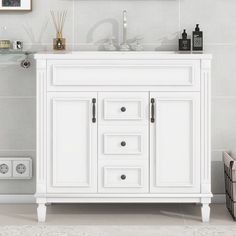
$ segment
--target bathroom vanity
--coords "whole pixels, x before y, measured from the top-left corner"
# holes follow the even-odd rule
[[[211,189],[211,172],[210,113],[211,55],[203,54],[182,54],[170,52],[68,52],[66,53],[40,53],[35,55],[37,62],[37,190],[35,195],[38,205],[38,221],[46,221],[46,203],[189,203],[201,203],[202,217],[203,222],[209,221],[210,211],[209,205],[212,196]]]

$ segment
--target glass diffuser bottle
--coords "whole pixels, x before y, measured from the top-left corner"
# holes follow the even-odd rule
[[[61,33],[57,33],[57,37],[53,39],[53,49],[56,50],[65,50],[66,48],[66,39],[62,37],[62,34]]]
[[[51,14],[53,21],[57,34],[56,33],[56,38],[53,39],[53,49],[56,50],[65,50],[66,48],[66,40],[67,39],[63,38],[62,34],[64,26],[67,13],[67,11],[56,12],[58,13],[56,15],[53,10],[52,12],[51,10]]]

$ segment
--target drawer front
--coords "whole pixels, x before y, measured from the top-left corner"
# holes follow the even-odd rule
[[[107,155],[140,155],[143,151],[143,139],[142,134],[135,133],[131,134],[127,133],[120,133],[113,134],[105,133],[104,136],[104,154]]]
[[[132,120],[142,120],[144,117],[143,103],[142,100],[136,99],[130,99],[126,98],[128,99],[104,99],[104,120],[127,120],[125,121]]]
[[[148,126],[133,126],[129,127],[125,126],[100,126],[98,129],[98,155],[99,159],[116,160],[114,159],[121,160],[135,160],[133,159],[142,160],[148,160],[148,155],[149,151],[148,146]]]
[[[99,94],[99,109],[101,110],[100,114],[100,123],[113,123],[114,125],[118,125],[126,123],[129,123],[129,125],[134,125],[138,124],[147,123],[148,119],[148,105],[149,93],[143,92],[144,93],[130,92],[104,92]]]
[[[48,85],[50,89],[54,90],[53,87],[64,88],[71,86],[128,86],[145,86],[143,85],[152,86],[176,86],[172,89],[193,90],[200,90],[200,60],[127,60],[122,60],[48,60],[48,75],[49,81]]]
[[[141,167],[130,167],[122,166],[120,167],[103,167],[104,177],[104,187],[107,188],[142,188],[143,186],[143,176],[142,178],[143,172],[143,168]]]
[[[99,192],[108,193],[113,193],[111,192],[120,193],[124,193],[143,192],[147,192],[148,190],[147,168],[144,162],[140,162],[126,163],[128,162],[120,163],[110,163],[101,163],[100,169]]]

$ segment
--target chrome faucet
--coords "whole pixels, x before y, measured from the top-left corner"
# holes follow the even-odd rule
[[[123,12],[123,42],[125,42],[126,44],[127,40],[127,12],[125,9]]]
[[[125,9],[123,12],[123,41],[120,46],[120,50],[123,51],[127,51],[131,50],[131,48],[129,44],[127,42],[127,12]]]

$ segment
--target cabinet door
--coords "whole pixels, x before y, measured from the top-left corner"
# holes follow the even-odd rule
[[[151,154],[150,169],[151,174],[150,183],[150,188],[153,193],[200,193],[200,93],[176,92],[169,93],[167,92],[159,93],[151,93],[151,117],[154,110],[154,120],[151,121],[150,130],[150,156]]]
[[[97,122],[93,119],[96,115],[97,117],[96,110],[97,93],[60,93],[48,93],[48,109],[47,107],[48,115],[48,142],[48,150],[47,157],[48,163],[47,167],[48,171],[48,192],[57,193],[78,193],[97,192],[97,182],[96,178],[97,174]]]

